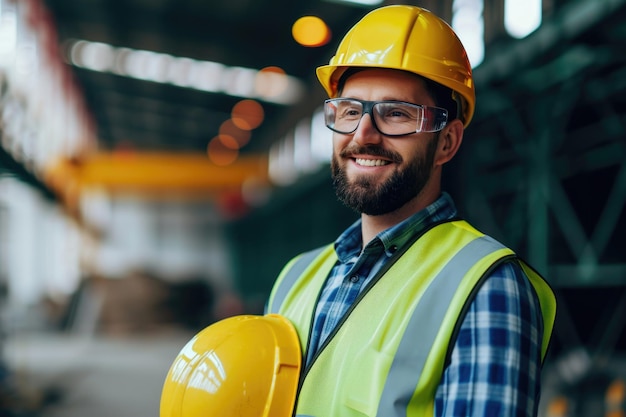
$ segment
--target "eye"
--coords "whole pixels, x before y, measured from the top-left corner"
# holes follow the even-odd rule
[[[377,112],[382,118],[387,120],[392,119],[396,121],[411,120],[415,120],[418,116],[418,111],[419,107],[401,103],[386,102],[384,103],[379,103],[377,106]]]
[[[337,109],[337,117],[342,118],[359,118],[362,113],[362,106],[355,104],[342,104]]]
[[[405,109],[397,108],[393,108],[388,111],[387,114],[388,117],[408,117],[410,116],[406,111]]]

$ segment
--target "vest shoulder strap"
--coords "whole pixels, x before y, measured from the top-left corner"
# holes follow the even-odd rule
[[[328,245],[325,245],[301,254],[293,261],[291,266],[285,273],[275,291],[268,309],[268,313],[278,313],[281,306],[288,292],[305,270],[312,262],[316,258],[320,255],[322,251],[326,249]]]

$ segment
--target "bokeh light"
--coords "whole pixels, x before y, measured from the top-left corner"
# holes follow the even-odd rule
[[[217,136],[224,146],[230,149],[237,150],[241,149],[239,144],[235,138],[229,135],[224,134],[220,134]]]
[[[318,47],[327,44],[331,38],[331,31],[323,20],[318,17],[312,16],[305,16],[298,19],[292,26],[292,35],[295,41],[304,46],[309,47]]]
[[[232,122],[239,128],[245,130],[252,130],[258,127],[264,121],[264,111],[262,105],[257,101],[249,99],[245,99],[237,103],[233,108],[231,114]]]
[[[289,86],[289,80],[284,70],[275,66],[272,66],[261,69],[256,76],[254,89],[260,97],[267,98],[281,96]]]
[[[293,104],[300,99],[304,91],[303,82],[297,78],[286,74],[282,69],[274,67],[264,70],[259,70],[237,66],[228,66],[219,62],[203,61],[146,50],[137,50],[125,47],[117,47],[107,44],[82,40],[72,40],[67,43],[67,59],[74,66],[100,72],[112,73],[120,76],[179,86],[202,91],[223,93],[237,97],[254,98],[278,104]],[[4,22],[0,27],[0,56],[7,48],[7,42],[12,42],[6,32],[12,27]],[[4,38],[9,40],[3,43]]]
[[[234,163],[237,159],[239,155],[239,151],[225,146],[219,136],[215,136],[209,143],[207,149],[208,156],[211,161],[216,165],[221,166],[226,166]]]
[[[249,141],[251,136],[251,132],[240,128],[235,124],[233,119],[228,119],[221,124],[219,130],[219,136],[217,137],[227,136],[231,138],[235,141],[235,145],[236,149],[240,148],[246,145]],[[232,142],[229,143],[227,139],[224,141],[226,146],[232,147]]]

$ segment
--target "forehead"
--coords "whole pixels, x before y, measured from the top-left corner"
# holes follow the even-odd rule
[[[340,95],[346,97],[357,98],[371,100],[387,100],[392,99],[424,104],[434,104],[427,91],[425,81],[417,75],[404,71],[389,69],[376,69],[364,69],[356,72],[348,76],[345,80]]]

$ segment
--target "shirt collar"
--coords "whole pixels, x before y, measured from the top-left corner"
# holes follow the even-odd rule
[[[420,233],[433,223],[454,218],[457,214],[457,210],[453,201],[448,193],[443,192],[437,200],[425,208],[399,223],[381,232],[370,242],[364,250],[382,245],[387,256],[391,256],[397,248],[401,247],[408,242],[411,238]],[[345,263],[354,256],[358,256],[362,248],[361,219],[358,219],[338,237],[334,244],[337,255],[340,261]]]

